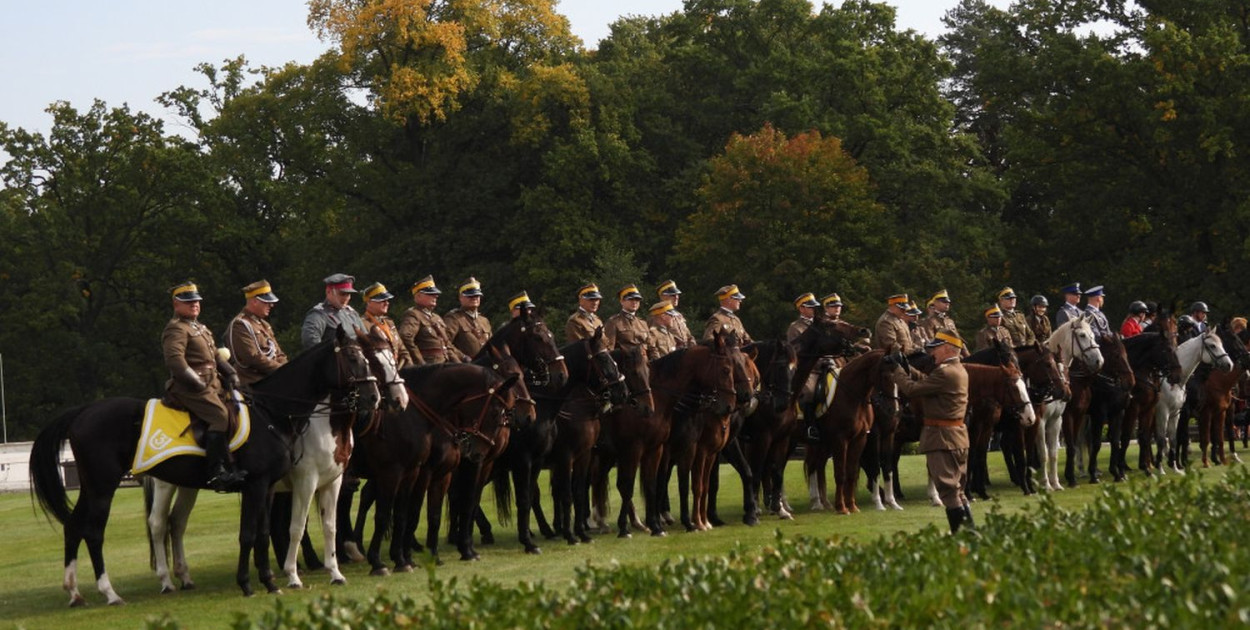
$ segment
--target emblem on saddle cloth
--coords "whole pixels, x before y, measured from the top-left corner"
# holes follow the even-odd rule
[[[167,407],[158,399],[150,399],[146,405],[140,437],[132,468],[132,474],[140,474],[172,457],[183,455],[206,456],[206,450],[198,445],[190,428],[190,416],[188,412]],[[238,410],[238,422],[229,444],[229,451],[234,452],[246,442],[250,433],[250,417],[247,406],[243,403],[237,392],[233,392]]]

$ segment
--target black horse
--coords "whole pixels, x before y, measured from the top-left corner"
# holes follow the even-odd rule
[[[41,431],[33,446],[30,465],[33,489],[43,509],[64,525],[66,571],[63,586],[70,594],[70,606],[85,605],[77,583],[77,556],[80,543],[86,541],[95,571],[97,586],[111,604],[123,603],[109,582],[102,554],[104,533],[114,493],[132,461],[138,444],[146,400],[133,398],[110,398],[68,410]],[[278,592],[268,558],[268,524],[270,486],[285,475],[291,466],[291,444],[301,420],[306,420],[317,404],[335,391],[353,388],[364,409],[376,408],[381,396],[360,345],[340,328],[333,339],[320,343],[254,385],[250,410],[254,428],[247,442],[233,454],[238,467],[248,473],[241,489],[240,548],[236,580],[245,595],[252,595],[247,559],[254,554],[260,580],[269,592]],[[177,456],[155,466],[146,474],[180,486],[205,488],[209,473],[204,457]],[[66,439],[70,442],[82,482],[78,500],[71,508],[59,470],[59,454]]]

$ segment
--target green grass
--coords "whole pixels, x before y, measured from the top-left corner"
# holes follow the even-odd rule
[[[125,489],[118,492],[107,534],[105,551],[112,583],[129,605],[109,608],[94,586],[93,574],[84,546],[80,552],[80,588],[90,604],[86,609],[65,609],[68,598],[60,586],[62,575],[61,529],[33,509],[29,494],[0,494],[0,553],[8,570],[0,573],[0,627],[61,628],[135,627],[166,614],[187,628],[225,627],[238,612],[254,617],[272,608],[273,596],[242,597],[232,578],[237,556],[237,497],[202,492],[188,532],[188,556],[198,590],[162,596],[148,563],[140,490]],[[737,543],[750,550],[770,546],[778,529],[784,536],[838,537],[857,544],[870,544],[882,535],[918,530],[932,524],[945,528],[945,512],[928,506],[924,493],[924,461],[922,456],[907,456],[901,462],[905,511],[876,512],[865,491],[860,490],[861,513],[848,516],[809,512],[799,462],[793,462],[787,477],[788,494],[798,514],[792,522],[766,516],[758,527],[741,526],[741,487],[729,467],[722,466],[721,514],[733,524],[708,532],[690,534],[675,529],[664,539],[641,534],[624,541],[612,535],[598,536],[593,544],[570,546],[561,541],[542,541],[543,555],[527,557],[518,546],[514,528],[496,524],[496,545],[479,548],[484,558],[480,562],[461,563],[454,549],[443,546],[445,565],[434,570],[440,580],[478,576],[510,585],[519,581],[542,581],[559,588],[570,582],[576,568],[590,564],[656,565],[667,558],[723,555]],[[382,591],[422,598],[429,590],[427,574],[422,571],[374,579],[363,564],[344,566],[349,584],[331,589],[325,572],[304,573],[305,590],[285,590],[281,597],[292,606],[303,607],[309,600],[332,590],[339,597],[365,598]],[[1007,481],[999,454],[990,455],[993,500],[974,504],[974,513],[981,514],[992,508],[1008,513],[1024,510],[1038,499],[1024,496]],[[1090,501],[1099,486],[1084,485],[1056,494],[1057,505],[1074,509]],[[1221,478],[1228,469],[1218,467],[1202,473],[1205,482]],[[314,541],[320,541],[319,528],[313,523]]]

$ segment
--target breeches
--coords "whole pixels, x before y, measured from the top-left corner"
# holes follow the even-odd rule
[[[927,452],[926,457],[927,466],[930,478],[935,484],[940,500],[946,508],[960,508],[964,502],[962,484],[966,470],[968,455],[968,449],[957,449],[955,450],[939,450]]]
[[[178,400],[192,415],[208,423],[210,431],[226,432],[228,428],[228,421],[227,410],[215,393],[203,398],[182,398]]]

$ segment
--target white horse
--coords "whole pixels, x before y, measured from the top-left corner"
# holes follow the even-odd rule
[[[1152,461],[1160,474],[1166,474],[1166,466],[1163,462],[1169,448],[1176,448],[1175,439],[1179,425],[1181,409],[1186,399],[1185,386],[1200,362],[1210,364],[1215,368],[1225,371],[1232,370],[1233,364],[1223,345],[1222,341],[1213,328],[1179,345],[1176,352],[1181,369],[1179,381],[1174,383],[1169,379],[1162,382],[1155,410],[1155,437],[1158,458]],[[1174,463],[1174,472],[1184,474],[1179,460]],[[1148,444],[1139,447],[1149,448]]]
[[[330,574],[332,584],[345,584],[346,580],[339,569],[335,548],[336,518],[335,508],[344,470],[351,450],[351,431],[346,432],[347,446],[342,449],[330,424],[330,401],[327,397],[309,419],[309,425],[291,447],[295,458],[288,476],[274,486],[275,491],[292,491],[292,508],[289,528],[290,540],[282,569],[288,574],[289,588],[303,588],[296,569],[296,558],[304,532],[313,495],[317,497],[325,543],[325,566]],[[152,497],[147,519],[152,546],[153,564],[164,593],[174,592],[164,541],[168,540],[174,561],[174,572],[185,589],[194,588],[186,558],[183,540],[189,516],[198,496],[198,489],[181,487],[148,477],[145,482],[150,488]],[[396,362],[388,342],[375,340],[373,347],[365,349],[375,376],[385,384],[384,398],[391,407],[403,408],[408,402],[408,390],[399,375]]]
[[[1056,362],[1066,379],[1068,366],[1075,359],[1080,359],[1092,373],[1101,369],[1104,360],[1086,316],[1082,314],[1058,327],[1044,343],[1045,347],[1055,355]],[[1053,400],[1046,403],[1037,435],[1037,447],[1042,467],[1042,487],[1048,491],[1062,490],[1058,470],[1059,457],[1058,453],[1063,414],[1067,404],[1067,400]]]

